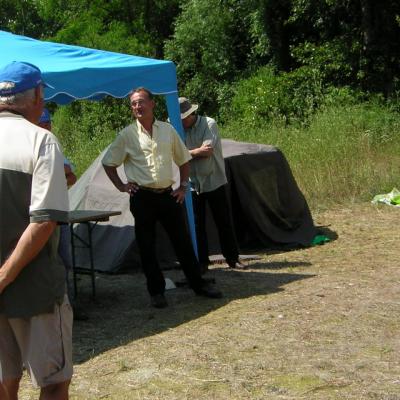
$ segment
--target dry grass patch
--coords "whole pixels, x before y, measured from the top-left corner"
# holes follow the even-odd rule
[[[398,263],[400,254],[396,232],[400,210],[363,204],[321,212],[315,215],[316,224],[327,225],[339,238],[324,246],[279,253],[265,253],[262,260],[250,262],[250,269],[243,272],[230,271],[223,265],[216,265],[210,273],[218,282],[226,296],[219,301],[195,297],[188,288],[180,288],[166,293],[170,306],[165,310],[151,310],[141,274],[112,276],[98,275],[98,302],[91,303],[89,282],[82,281],[81,300],[90,313],[90,321],[76,323],[74,330],[75,354],[75,374],[71,389],[71,399],[183,399],[303,399],[340,400],[345,399],[400,400],[399,324],[400,310],[399,270]],[[24,378],[21,399],[32,399],[38,394]],[[167,276],[177,280],[182,276],[179,271],[167,271]]]

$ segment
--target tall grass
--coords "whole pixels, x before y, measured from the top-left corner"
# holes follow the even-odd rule
[[[273,124],[263,127],[250,127],[244,123],[233,122],[221,128],[222,136],[237,140],[275,145],[282,150],[288,160],[298,184],[312,208],[322,208],[335,204],[369,200],[374,194],[387,192],[396,186],[400,186],[400,119],[398,113],[385,106],[374,104],[358,104],[347,106],[332,106],[317,113],[307,126],[288,126]]]
[[[241,141],[261,143],[274,145],[281,149],[288,160],[298,184],[313,209],[329,207],[333,204],[344,204],[350,202],[370,200],[375,194],[389,192],[394,186],[400,188],[400,113],[378,102],[364,103],[326,106],[313,115],[307,124],[289,125],[275,122],[263,125],[259,120],[258,125],[234,120],[221,127],[221,136]],[[119,129],[131,122],[130,110],[124,102],[111,101],[91,104],[83,102],[77,105],[59,108],[54,117],[54,130],[59,137],[66,154],[75,165],[78,176],[82,174],[109,143],[111,143]]]

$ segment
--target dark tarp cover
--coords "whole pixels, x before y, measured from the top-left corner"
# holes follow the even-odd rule
[[[278,148],[271,146],[237,142],[224,139],[223,144],[226,169],[237,237],[241,248],[246,248],[251,246],[267,248],[274,244],[302,245],[306,246],[310,244],[316,232],[308,205],[297,185],[285,156]]]

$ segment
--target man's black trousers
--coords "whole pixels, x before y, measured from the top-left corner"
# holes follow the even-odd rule
[[[139,250],[143,270],[147,280],[147,287],[151,296],[165,292],[165,280],[159,265],[156,255],[156,224],[158,220],[164,228],[170,239],[173,245],[177,258],[190,285],[195,291],[205,284],[201,277],[200,266],[195,255],[185,216],[185,209],[182,205],[177,203],[175,198],[171,195],[171,191],[159,193],[139,189],[130,199],[130,209],[135,219],[135,227],[136,239]]]
[[[209,264],[209,254],[208,241],[206,229],[206,205],[209,204],[214,221],[217,228],[222,253],[228,263],[233,263],[237,262],[239,257],[236,237],[235,235],[229,203],[226,191],[226,184],[215,190],[198,194],[196,192],[192,192],[193,205],[195,218],[196,232],[199,260],[200,264],[205,265]]]

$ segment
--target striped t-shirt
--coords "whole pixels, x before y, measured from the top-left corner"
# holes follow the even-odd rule
[[[23,232],[31,222],[52,221],[67,222],[69,205],[63,163],[64,159],[57,138],[48,131],[28,122],[23,116],[8,112],[0,112],[0,267],[11,254]],[[52,311],[56,302],[62,300],[65,289],[65,272],[63,266],[59,264],[52,240],[49,241],[37,256],[22,270],[18,276],[0,295],[0,312],[10,317],[28,317]]]

